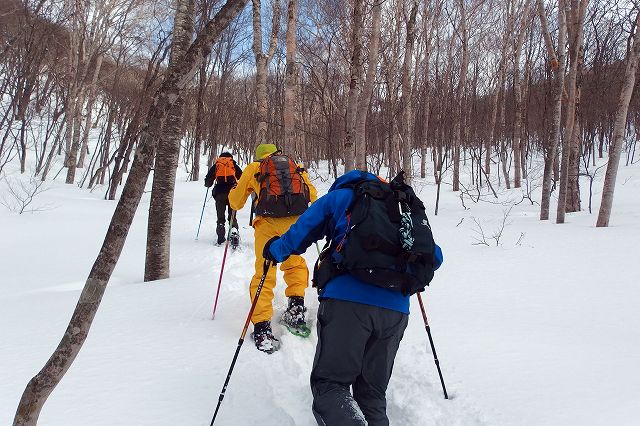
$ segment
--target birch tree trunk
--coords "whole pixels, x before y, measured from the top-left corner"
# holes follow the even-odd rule
[[[410,129],[412,113],[411,102],[411,92],[412,86],[411,77],[412,63],[414,52],[414,46],[416,35],[415,26],[418,6],[418,2],[414,0],[407,25],[407,31],[404,56],[401,79],[402,83],[401,110],[401,123],[402,143],[401,147],[402,155],[402,168],[405,173],[405,181],[410,185],[412,176],[412,141]]]
[[[436,27],[435,22],[440,13],[441,3],[439,3],[435,11],[432,19],[427,19],[427,5],[425,2],[425,7],[423,19],[424,26],[425,42],[424,74],[425,96],[425,102],[422,119],[423,123],[423,138],[421,146],[421,166],[420,175],[422,179],[426,177],[427,150],[429,143],[429,137],[428,139],[430,121],[431,107],[431,99],[432,85],[430,82],[430,71],[431,45],[434,35],[434,31]]]
[[[464,113],[464,101],[469,58],[468,42],[469,40],[464,0],[459,0],[458,5],[461,14],[460,19],[460,25],[459,30],[462,43],[462,55],[460,77],[456,93],[456,107],[453,135],[453,178],[452,176],[453,192],[459,191],[460,179],[460,151],[464,130],[462,127],[462,117]]]
[[[199,79],[196,112],[196,125],[193,150],[193,161],[190,176],[190,181],[199,181],[200,162],[201,150],[204,133],[205,124],[204,109],[204,101],[207,84],[207,69],[206,64],[204,61],[199,70]]]
[[[521,154],[522,132],[522,117],[523,113],[522,100],[522,91],[520,73],[520,60],[524,38],[529,20],[530,6],[530,0],[525,0],[524,8],[521,14],[521,25],[515,38],[514,55],[514,96],[515,100],[514,111],[515,109],[514,126],[513,155],[514,161],[514,188],[521,188],[522,169]]]
[[[89,133],[91,128],[92,120],[92,112],[96,97],[96,88],[97,82],[102,66],[104,55],[99,55],[96,61],[94,72],[90,86],[88,89],[88,96],[87,103],[82,140],[80,154],[77,165],[77,168],[83,168],[88,146]]]
[[[298,13],[298,0],[289,0],[287,11],[286,54],[286,63],[283,114],[284,136],[283,146],[282,147],[285,153],[293,154],[296,159],[300,159],[299,144],[299,133],[296,128],[296,124],[299,122],[298,93],[299,71],[296,59],[297,47],[296,41]]]
[[[357,109],[355,131],[355,169],[360,170],[367,171],[366,152],[366,121],[375,82],[380,49],[381,17],[382,1],[376,1],[373,6],[371,14],[372,18],[372,29],[371,38],[369,46],[369,62],[362,91],[359,96]]]
[[[570,158],[572,146],[574,142],[573,134],[575,127],[577,96],[577,85],[578,66],[580,59],[580,50],[582,49],[584,20],[588,0],[580,0],[579,5],[577,0],[560,0],[565,10],[565,17],[568,13],[571,18],[571,25],[567,24],[567,28],[569,35],[570,71],[568,77],[568,98],[567,111],[564,134],[562,142],[562,154],[560,168],[560,175],[558,201],[556,223],[564,223],[567,209],[567,195],[570,170]]]
[[[358,88],[361,76],[362,60],[362,40],[364,0],[355,0],[354,4],[351,39],[350,44],[352,54],[350,68],[350,80],[345,119],[344,158],[344,169],[345,173],[353,169],[355,153],[354,145],[356,128],[356,119],[358,95]]]
[[[268,115],[268,101],[266,84],[268,67],[269,63],[275,52],[279,27],[280,9],[280,0],[274,0],[273,11],[272,30],[267,54],[263,53],[262,42],[261,7],[261,0],[252,0],[253,10],[253,52],[255,57],[256,67],[256,72],[257,132],[257,137],[256,144],[267,143]]]
[[[132,167],[115,210],[101,248],[88,277],[64,335],[58,346],[39,373],[30,380],[23,393],[14,420],[14,426],[35,426],[43,406],[49,396],[71,366],[87,337],[109,280],[121,253],[136,210],[142,195],[152,165],[154,154],[159,138],[158,132],[179,95],[193,76],[202,60],[210,53],[212,44],[235,16],[239,14],[248,0],[228,0],[214,17],[202,30],[183,59],[166,78],[156,93],[145,121]]]
[[[539,18],[541,22],[542,32],[551,66],[554,74],[554,94],[551,135],[549,143],[545,155],[541,200],[540,220],[548,220],[550,209],[550,198],[554,168],[556,163],[558,147],[561,139],[561,121],[562,99],[564,84],[566,61],[566,49],[565,45],[566,41],[566,22],[565,11],[563,7],[558,8],[558,18],[559,26],[557,55],[553,46],[542,1],[543,0],[537,0],[537,10]]]
[[[608,227],[610,218],[617,175],[625,132],[629,105],[635,84],[636,80],[636,75],[640,53],[640,12],[637,13],[635,23],[635,34],[633,38],[633,45],[628,53],[624,79],[617,108],[616,116],[613,133],[613,139],[609,149],[609,156],[603,189],[602,198],[596,223],[596,227]]]
[[[170,277],[170,249],[171,223],[176,174],[178,163],[182,133],[182,121],[184,105],[184,98],[180,95],[170,110],[160,134],[160,139],[156,153],[148,221],[144,277],[144,281],[151,281]],[[174,21],[173,36],[168,68],[169,74],[180,63],[189,47],[194,28],[195,0],[176,0],[176,13]]]

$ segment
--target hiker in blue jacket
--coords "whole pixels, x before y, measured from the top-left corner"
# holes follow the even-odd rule
[[[409,308],[409,295],[362,281],[350,274],[346,273],[333,277],[319,291],[320,302],[317,325],[318,341],[310,380],[313,397],[313,412],[319,425],[388,425],[385,393],[391,376],[394,360],[408,320]],[[354,195],[351,184],[363,180],[378,180],[377,176],[370,173],[354,170],[338,178],[330,188],[327,194],[321,197],[280,237],[275,237],[265,245],[263,257],[271,262],[280,263],[293,254],[302,254],[314,242],[325,237],[334,243],[344,242],[348,221],[346,211],[351,205]],[[434,271],[443,261],[441,249],[436,245],[434,256]],[[340,255],[331,244],[331,260],[338,263]]]

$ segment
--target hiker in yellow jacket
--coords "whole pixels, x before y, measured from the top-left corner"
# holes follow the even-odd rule
[[[255,193],[257,198],[254,204],[256,216],[252,224],[255,236],[255,272],[250,283],[250,297],[253,299],[263,273],[263,250],[268,241],[284,234],[309,204],[317,199],[317,191],[309,180],[307,173],[285,156],[281,155],[274,144],[260,144],[256,149],[255,160],[246,167],[236,185],[229,193],[229,203],[232,209],[238,211],[243,207],[251,194]],[[301,256],[292,255],[280,265],[287,287],[284,294],[289,298],[288,307],[280,321],[295,334],[308,335],[305,319],[304,294],[308,284],[309,272],[305,261]],[[272,304],[276,279],[276,270],[273,266],[268,272],[251,320],[254,325],[254,340],[258,349],[267,353],[272,353],[279,348],[279,342],[273,335],[270,322],[273,314]],[[295,194],[291,197],[286,197],[269,195],[287,188]],[[292,198],[294,206],[283,207],[281,203]],[[281,176],[284,171],[286,181],[282,182],[275,175]]]

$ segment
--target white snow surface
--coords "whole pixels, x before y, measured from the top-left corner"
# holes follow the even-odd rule
[[[640,163],[625,167],[621,163],[610,228],[595,228],[604,168],[594,183],[593,211],[568,214],[566,224],[555,224],[555,198],[552,204],[552,221],[539,221],[539,206],[522,199],[523,190],[498,188],[499,200],[488,198],[477,203],[461,197],[443,185],[438,216],[432,214],[437,192],[432,178],[416,180],[415,187],[426,205],[436,240],[442,248],[446,260],[423,297],[450,400],[444,399],[417,301],[412,299],[410,321],[398,354],[387,395],[389,419],[396,425],[640,425],[640,270],[638,266],[640,233]],[[208,202],[199,240],[195,236],[205,191],[202,182],[188,182],[181,167],[175,193],[170,279],[144,284],[143,273],[149,194],[145,193],[124,248],[86,342],[74,364],[44,406],[39,425],[209,425],[249,309],[248,283],[253,272],[253,231],[248,225],[248,206],[239,213],[242,242],[240,250],[228,254],[215,321],[211,316],[224,248],[214,246],[215,216],[213,201]],[[11,424],[20,396],[28,380],[40,370],[60,340],[106,232],[116,202],[103,200],[104,187],[91,192],[63,182],[64,172],[33,202],[46,210],[18,215],[0,207],[0,425]],[[309,378],[316,343],[315,320],[318,303],[315,290],[309,288],[306,299],[313,333],[307,340],[291,335],[274,321],[274,332],[283,342],[280,351],[270,356],[256,350],[248,336],[242,348],[216,422],[222,425],[314,425]],[[501,225],[503,214],[513,204],[498,246],[491,240],[488,246],[475,244],[480,225],[488,237]],[[284,285],[279,271],[275,302],[275,320],[285,308]],[[313,245],[305,255],[310,268],[318,253]],[[314,180],[321,194],[326,192],[331,181]],[[588,205],[588,181],[582,180],[584,209]]]

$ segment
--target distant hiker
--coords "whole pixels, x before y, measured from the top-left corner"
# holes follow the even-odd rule
[[[229,203],[228,195],[231,189],[242,175],[242,171],[229,152],[223,152],[216,160],[212,167],[209,170],[205,178],[205,186],[210,188],[213,184],[212,196],[214,196],[217,215],[217,225],[216,229],[217,239],[217,244],[220,245],[226,241],[226,234],[225,223],[231,221],[232,216],[232,209]],[[237,247],[239,240],[238,225],[237,218],[234,218],[230,235],[230,241],[233,247]],[[225,211],[227,209],[228,219],[225,219]]]
[[[310,381],[313,397],[313,411],[319,425],[388,425],[385,395],[397,351],[408,321],[410,295],[423,289],[433,277],[433,272],[442,262],[442,252],[434,241],[422,202],[404,182],[402,173],[388,185],[372,174],[355,170],[349,172],[336,180],[327,193],[316,201],[280,238],[273,238],[265,246],[263,257],[272,262],[286,262],[290,255],[301,254],[315,241],[327,237],[327,243],[314,269],[314,286],[318,287],[320,303],[317,322],[318,340]]]
[[[316,189],[310,182],[306,172],[286,155],[281,154],[274,144],[261,144],[256,148],[255,161],[247,166],[237,184],[229,194],[230,206],[236,211],[242,208],[252,193],[258,195],[254,204],[255,218],[252,223],[255,230],[255,271],[250,284],[250,297],[253,298],[263,273],[263,248],[267,241],[286,232],[297,219],[317,197]],[[288,306],[280,321],[294,334],[308,335],[305,320],[304,294],[308,284],[308,268],[302,256],[292,256],[281,264],[280,268],[284,273],[284,279],[287,286],[285,294],[288,298]],[[257,304],[251,319],[254,326],[253,336],[258,349],[270,354],[279,348],[279,341],[273,335],[270,322],[273,314],[272,303],[276,278],[276,268],[270,268],[266,278]]]

